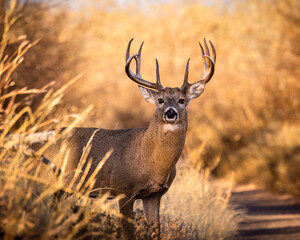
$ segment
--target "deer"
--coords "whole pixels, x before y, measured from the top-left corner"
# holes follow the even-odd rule
[[[98,194],[108,191],[111,196],[117,196],[122,194],[126,197],[119,200],[120,213],[128,219],[134,219],[133,207],[135,200],[141,199],[143,203],[144,213],[147,222],[158,237],[160,233],[160,202],[162,197],[169,189],[176,175],[176,165],[184,148],[188,124],[187,107],[192,100],[199,97],[214,74],[216,59],[216,52],[213,43],[209,41],[212,54],[207,43],[204,38],[204,47],[199,43],[204,63],[204,73],[202,79],[193,83],[188,83],[189,67],[190,58],[187,60],[183,84],[180,88],[163,87],[160,80],[159,65],[156,58],[156,82],[149,82],[141,77],[141,54],[144,41],[140,46],[137,54],[129,55],[133,37],[128,44],[126,52],[125,71],[128,77],[137,84],[142,97],[148,102],[157,106],[148,127],[112,130],[97,128],[74,128],[71,133],[48,148],[44,153],[45,159],[53,159],[59,152],[63,143],[70,149],[66,174],[68,179],[73,174],[88,143],[92,144],[87,158],[92,160],[92,168],[98,165],[101,160],[109,150],[113,150],[97,175],[94,188],[99,190]],[[134,225],[124,218],[122,222],[126,239],[134,239]],[[133,59],[136,64],[135,74],[130,67]]]

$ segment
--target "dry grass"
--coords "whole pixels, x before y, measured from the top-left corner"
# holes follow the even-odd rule
[[[241,219],[241,213],[228,204],[228,201],[231,194],[231,190],[230,186],[226,186],[222,183],[211,181],[209,169],[203,170],[200,173],[190,167],[182,165],[179,168],[177,176],[169,192],[162,201],[162,217],[170,221],[163,221],[164,237],[166,239],[176,239],[176,235],[179,234],[176,230],[176,226],[181,226],[180,234],[184,234],[182,236],[177,237],[177,239],[230,239],[233,235],[237,233],[237,224]],[[169,231],[170,227],[174,229],[173,231]]]
[[[238,222],[242,219],[244,212],[236,209],[236,206],[232,206],[228,204],[231,193],[231,189],[232,181],[227,181],[227,184],[221,183],[217,181],[212,181],[210,171],[208,168],[199,172],[186,165],[179,165],[177,175],[172,186],[166,195],[163,196],[161,204],[162,239],[232,239],[237,233]],[[149,238],[149,229],[142,214],[142,201],[138,201],[135,206],[136,216],[136,230],[138,235],[138,239],[145,239]]]
[[[11,88],[14,84],[12,76],[15,70],[23,60],[23,55],[36,43],[30,44],[25,38],[19,39],[17,50],[11,55],[5,55],[6,47],[10,40],[8,36],[11,27],[18,18],[15,14],[16,2],[12,1],[5,15],[5,26],[2,36],[0,62],[0,88],[1,94],[0,99],[1,121],[0,126],[1,132],[0,163],[0,236],[4,239],[13,239],[17,238],[28,239],[80,239],[103,236],[114,238],[117,234],[114,225],[103,225],[109,218],[107,214],[120,215],[110,207],[114,202],[106,202],[107,195],[90,202],[86,196],[92,187],[93,183],[89,183],[84,190],[77,190],[72,186],[64,186],[62,181],[63,167],[61,176],[56,176],[53,180],[40,178],[38,174],[42,162],[41,157],[43,151],[54,139],[45,143],[45,147],[36,152],[33,151],[25,140],[25,136],[38,131],[50,129],[54,127],[59,128],[61,124],[67,125],[70,130],[87,116],[90,108],[80,114],[70,114],[54,119],[48,117],[61,101],[65,89],[77,79],[72,80],[56,91],[49,90],[49,85],[41,89]],[[32,110],[26,103],[36,95],[41,93],[45,94],[36,110]],[[55,193],[61,190],[66,192],[59,201],[55,200]],[[25,95],[21,102],[17,99],[19,95]],[[6,137],[18,134],[19,138]],[[68,193],[72,193],[72,197],[66,198]],[[102,217],[99,213],[108,213]],[[29,156],[24,159],[24,153]]]
[[[24,9],[19,11],[21,18],[3,32],[4,21],[10,26],[9,19],[1,19],[0,29],[3,34],[1,45],[1,94],[0,98],[1,114],[1,140],[9,132],[24,134],[63,126],[74,121],[74,116],[81,119],[81,115],[67,115],[71,112],[80,112],[92,103],[95,107],[86,120],[77,122],[82,126],[117,128],[147,126],[154,108],[142,100],[135,85],[124,74],[124,59],[126,44],[134,36],[133,49],[137,50],[140,43],[144,41],[142,76],[146,79],[153,80],[155,71],[154,57],[159,59],[163,86],[181,86],[186,60],[191,56],[190,73],[190,82],[196,81],[201,77],[202,63],[201,54],[197,42],[204,37],[213,41],[217,51],[216,73],[202,97],[189,106],[189,131],[187,137],[187,145],[182,162],[190,165],[191,169],[181,172],[166,196],[162,207],[164,229],[169,228],[171,236],[164,230],[165,238],[224,238],[234,233],[236,225],[235,211],[227,205],[229,190],[224,190],[208,180],[205,174],[194,172],[198,165],[214,168],[216,158],[220,163],[212,174],[231,178],[233,172],[236,181],[241,183],[252,182],[277,190],[299,194],[300,179],[299,168],[300,90],[299,75],[300,51],[299,47],[300,31],[300,5],[298,0],[276,1],[268,0],[263,2],[258,0],[236,1],[207,5],[192,1],[187,5],[182,2],[153,4],[146,1],[140,6],[133,4],[118,8],[113,2],[80,1],[85,6],[76,10],[63,6],[44,8],[44,3],[31,3]],[[29,208],[31,200],[36,198],[35,184],[41,185],[42,189],[47,189],[48,184],[33,180],[27,180],[20,176],[33,168],[39,158],[32,157],[29,166],[20,164],[21,148],[16,151],[1,148],[1,169],[9,169],[1,173],[1,190],[5,197],[0,202],[9,206],[10,212],[1,212],[1,229],[5,229],[4,234],[11,233],[17,237],[32,227],[44,225],[51,230],[57,228],[54,224],[62,209],[68,209],[60,219],[63,223],[72,213],[66,199],[57,212],[50,207],[52,195],[40,201],[38,205]],[[48,88],[44,86],[55,79],[57,90],[81,71],[85,75],[65,91],[66,102],[61,103],[62,91],[58,94],[53,90],[43,93]],[[117,232],[118,227],[111,223],[112,228],[105,230],[98,229],[100,233]],[[49,220],[48,224],[36,221],[44,214]],[[12,231],[13,223],[21,226],[17,231]],[[26,55],[26,61],[20,65],[24,54],[32,47]],[[18,204],[23,207],[19,209],[12,208]],[[17,17],[13,12],[10,19]],[[25,40],[25,34],[32,45]],[[34,45],[38,38],[40,43]],[[107,220],[87,214],[88,216]]]
[[[172,186],[166,195],[163,196],[161,204],[162,239],[230,239],[237,234],[237,230],[238,224],[241,220],[244,214],[243,210],[237,210],[237,206],[233,206],[228,203],[231,193],[231,189],[233,181],[226,181],[226,183],[212,180],[210,168],[202,169],[200,172],[184,164],[178,165],[177,175]],[[140,239],[146,239],[149,235],[149,229],[142,214],[142,201],[138,201],[135,206],[136,218],[136,229]]]
[[[48,179],[41,178],[38,173],[42,163],[42,156],[44,149],[62,136],[56,136],[52,139],[45,140],[45,147],[36,152],[31,149],[26,136],[37,132],[69,126],[65,134],[75,126],[82,124],[87,124],[87,116],[92,108],[88,107],[79,114],[70,113],[63,105],[63,97],[76,81],[80,81],[78,76],[70,81],[65,80],[76,72],[62,74],[62,81],[56,86],[56,90],[52,89],[54,83],[49,81],[53,69],[48,72],[42,62],[50,57],[40,52],[44,48],[54,56],[57,54],[44,47],[48,40],[50,49],[64,46],[57,43],[58,39],[42,39],[38,42],[29,42],[30,36],[25,36],[27,24],[21,30],[18,24],[28,21],[25,14],[42,5],[29,4],[29,9],[23,9],[21,5],[16,5],[17,1],[11,1],[5,14],[1,9],[2,30],[0,60],[0,173],[0,236],[4,239],[111,239],[120,238],[122,233],[119,222],[120,216],[113,207],[116,201],[107,201],[105,194],[93,201],[86,197],[93,186],[93,179],[83,186],[74,185],[64,186],[63,181],[64,168],[68,154],[62,149],[61,170],[61,175],[57,176],[57,172],[48,171],[54,176]],[[221,239],[233,236],[236,232],[239,212],[228,206],[228,199],[230,195],[230,188],[225,188],[209,181],[209,173],[198,173],[191,168],[179,171],[177,179],[171,191],[165,198],[162,204],[162,215],[163,239]],[[137,211],[136,224],[138,239],[152,239],[140,211]],[[37,19],[52,19],[51,11],[43,10]],[[63,189],[64,193],[60,199],[56,199],[56,194]],[[61,60],[54,58],[50,60],[57,65]],[[42,70],[37,70],[40,63]],[[79,179],[70,182],[81,182]],[[33,21],[33,25],[40,23]],[[181,211],[177,211],[179,204]],[[35,84],[32,79],[38,80]],[[34,19],[32,15],[28,18]],[[55,78],[51,80],[60,80]]]
[[[237,232],[237,224],[242,218],[243,212],[237,211],[234,207],[229,205],[228,201],[231,194],[231,187],[232,181],[228,181],[226,185],[223,183],[212,181],[210,171],[208,168],[199,172],[189,166],[179,165],[177,176],[170,190],[163,199],[161,208],[163,221],[164,239],[231,239]],[[180,231],[176,231],[179,227]]]

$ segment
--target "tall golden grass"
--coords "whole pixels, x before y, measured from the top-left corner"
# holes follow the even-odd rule
[[[0,236],[4,239],[13,239],[17,238],[28,239],[80,239],[97,236],[114,238],[117,234],[112,224],[103,226],[103,222],[107,222],[108,216],[101,217],[100,213],[106,212],[115,216],[120,216],[111,207],[114,202],[106,202],[108,196],[103,196],[90,203],[86,195],[93,186],[87,182],[85,190],[64,186],[62,179],[63,173],[59,176],[55,176],[53,180],[39,177],[38,173],[42,163],[41,157],[44,149],[51,144],[51,141],[45,142],[45,146],[37,152],[33,151],[30,146],[25,140],[26,136],[41,130],[45,131],[55,127],[59,128],[61,124],[65,124],[71,129],[80,121],[85,118],[91,107],[80,114],[68,114],[58,118],[51,118],[50,115],[61,101],[66,88],[77,79],[71,80],[58,90],[49,89],[49,84],[40,89],[15,88],[17,78],[12,77],[14,72],[24,59],[25,53],[37,43],[31,43],[24,37],[17,39],[17,49],[10,55],[6,55],[6,48],[12,39],[8,37],[12,26],[18,19],[16,13],[17,1],[11,1],[8,9],[3,16],[4,26],[1,39],[0,70],[0,101],[1,119],[0,126],[1,132],[0,141]],[[26,103],[39,94],[45,94],[36,110],[32,110]],[[54,193],[61,190],[67,193],[72,193],[72,197],[67,198],[65,193],[60,201],[55,201]],[[25,95],[21,102],[17,99],[20,95]],[[24,153],[28,156],[24,159]],[[10,136],[19,136],[16,138]]]
[[[42,163],[43,151],[59,137],[45,141],[45,146],[35,152],[26,140],[26,136],[37,132],[69,126],[66,132],[79,125],[98,125],[99,121],[92,122],[100,115],[88,116],[93,108],[88,107],[79,114],[72,113],[76,104],[87,105],[88,100],[80,102],[88,88],[84,89],[81,84],[89,85],[91,81],[87,76],[93,72],[86,68],[86,74],[80,81],[76,73],[83,70],[84,42],[80,42],[82,48],[78,48],[79,63],[65,68],[53,75],[57,66],[61,66],[69,60],[73,62],[72,55],[63,49],[76,34],[81,23],[69,27],[70,22],[78,13],[68,13],[66,9],[56,12],[39,3],[29,3],[26,8],[16,0],[12,0],[1,10],[0,93],[0,238],[9,239],[21,238],[26,239],[120,239],[122,231],[119,224],[119,215],[113,207],[115,201],[108,202],[106,194],[94,200],[87,199],[88,192],[92,189],[93,178],[81,188],[76,185],[65,186],[62,180],[67,153],[62,150],[61,175],[49,169],[49,173],[54,177],[47,179],[40,177],[39,173]],[[210,171],[204,170],[199,172],[190,167],[186,169],[182,167],[176,182],[162,203],[163,239],[182,239],[199,238],[221,239],[233,236],[236,232],[240,213],[228,204],[230,188],[210,182]],[[151,238],[139,210],[137,210],[136,227],[138,239]],[[104,99],[118,93],[122,87],[115,89],[105,81],[106,90],[102,94]],[[51,24],[58,15],[65,25],[63,29]],[[57,27],[58,35],[50,37],[45,28]],[[110,109],[112,119],[118,115],[117,109]],[[65,192],[59,200],[55,196],[60,189]],[[60,81],[55,90],[50,80]],[[73,101],[74,105],[63,101],[64,94],[69,101]],[[105,107],[105,102],[96,104],[96,108]],[[32,26],[25,24],[30,19]],[[75,99],[71,91],[78,94]],[[30,39],[39,39],[39,41],[30,41]],[[184,198],[189,204],[183,203]],[[113,70],[108,70],[112,76]],[[70,82],[68,77],[74,77]],[[112,85],[119,84],[117,80]],[[28,12],[35,13],[28,16]],[[69,29],[69,36],[65,31]],[[38,36],[44,32],[44,36]],[[181,211],[177,211],[180,205]],[[82,183],[79,178],[77,182]]]
[[[216,181],[212,181],[210,171],[211,169],[208,168],[199,172],[183,163],[178,168],[177,175],[172,186],[167,194],[162,198],[161,207],[162,239],[231,239],[238,233],[238,223],[242,220],[244,213],[241,209],[237,210],[236,207],[229,204],[229,200],[231,193],[232,181],[227,181],[227,185]],[[139,239],[146,239],[149,235],[147,226],[143,217],[141,217],[142,201],[136,203],[136,229]]]
[[[162,209],[171,205],[171,199],[186,200],[191,204],[185,204],[175,201],[171,211],[163,209],[163,227],[172,231],[163,230],[165,238],[213,237],[220,238],[233,235],[236,228],[235,212],[227,204],[229,190],[216,187],[200,169],[210,168],[215,176],[231,178],[233,174],[237,183],[253,182],[278,191],[288,192],[299,195],[300,178],[299,165],[300,126],[299,75],[300,51],[299,47],[300,31],[300,3],[296,0],[275,0],[217,1],[209,5],[200,1],[180,1],[154,4],[149,1],[135,2],[121,7],[113,1],[77,1],[78,6],[56,5],[51,7],[40,1],[28,1],[25,9],[16,4],[17,11],[4,15],[4,5],[0,3],[1,59],[1,94],[0,98],[1,114],[1,140],[9,131],[23,135],[34,132],[69,125],[78,115],[67,115],[73,112],[82,112],[92,103],[95,107],[86,118],[77,125],[88,127],[120,128],[146,126],[155,108],[145,102],[139,94],[136,85],[127,78],[124,72],[125,50],[129,39],[135,38],[132,48],[136,52],[141,42],[145,41],[142,59],[142,75],[146,80],[154,81],[155,69],[154,57],[159,60],[163,86],[181,86],[186,60],[191,56],[190,73],[190,82],[196,81],[202,77],[202,64],[201,53],[197,43],[205,37],[214,43],[217,51],[216,72],[201,98],[193,101],[189,107],[189,129],[186,146],[181,162],[190,166],[192,170],[181,174],[165,197]],[[11,143],[1,147],[1,206],[9,206],[7,211],[1,207],[1,234],[5,236],[24,236],[33,229],[40,233],[40,226],[44,225],[49,231],[43,231],[51,237],[79,236],[77,230],[69,236],[67,219],[74,214],[67,199],[56,210],[51,207],[53,188],[50,195],[29,209],[31,199],[36,199],[36,185],[41,186],[41,192],[48,190],[48,183],[24,178],[25,174],[33,174],[42,151],[29,158],[25,166],[21,160],[22,147],[27,147],[21,142],[20,146]],[[90,218],[102,222],[116,222],[97,215],[95,211],[89,211],[81,233],[101,234],[116,233],[118,237],[120,232],[116,223],[95,227],[86,223]],[[50,90],[46,93],[51,81],[55,80],[57,90],[81,72],[84,76],[64,91],[65,101],[61,102],[63,93]],[[137,223],[141,234],[147,234],[147,228]],[[195,171],[195,177],[192,183],[185,178]],[[57,235],[58,226],[66,226],[62,235]],[[221,225],[218,213],[225,217]],[[197,223],[205,222],[207,227],[200,227]],[[83,212],[94,207],[85,205]],[[15,225],[21,226],[16,231],[12,230]],[[75,214],[73,223],[78,224]],[[195,218],[190,216],[196,211]],[[25,53],[26,61],[22,62]],[[16,1],[1,1],[7,3]]]

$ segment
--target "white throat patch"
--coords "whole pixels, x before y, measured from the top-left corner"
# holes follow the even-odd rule
[[[163,128],[164,130],[164,132],[173,131],[175,131],[181,128],[182,126],[179,124],[164,124]]]

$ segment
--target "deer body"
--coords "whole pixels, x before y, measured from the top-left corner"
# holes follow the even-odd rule
[[[59,152],[63,143],[66,144],[68,149],[71,149],[68,163],[66,176],[71,179],[71,173],[74,173],[84,150],[92,136],[91,148],[87,159],[93,159],[92,166],[96,167],[101,160],[110,149],[117,149],[117,151],[113,151],[99,173],[96,180],[95,188],[102,188],[106,191],[110,191],[113,196],[121,194],[135,198],[142,198],[147,196],[160,187],[165,186],[171,171],[174,167],[180,156],[184,144],[186,129],[185,127],[179,128],[173,131],[165,131],[163,125],[159,126],[151,121],[149,128],[138,128],[118,130],[112,130],[92,128],[76,128],[65,138],[60,140],[46,151],[44,155],[50,159],[54,159]]]
[[[126,55],[126,63],[125,70],[129,78],[138,83],[140,91],[145,100],[157,106],[149,125],[147,128],[138,128],[118,130],[111,130],[91,128],[75,128],[66,138],[59,141],[45,152],[46,158],[53,159],[59,152],[63,141],[71,151],[67,164],[66,181],[70,180],[79,162],[85,147],[90,142],[91,148],[87,159],[92,159],[91,171],[95,168],[108,151],[112,149],[113,151],[101,169],[96,178],[95,189],[103,189],[98,192],[109,191],[111,195],[124,194],[126,197],[119,201],[120,212],[127,217],[133,218],[133,204],[136,199],[143,199],[144,211],[148,223],[153,225],[153,230],[159,234],[159,206],[162,195],[166,193],[175,178],[176,172],[175,166],[183,150],[186,136],[188,121],[186,108],[192,99],[199,97],[204,90],[205,85],[214,74],[215,52],[214,45],[210,42],[213,54],[213,59],[210,55],[208,47],[205,41],[205,49],[200,45],[205,62],[204,66],[205,74],[201,80],[192,84],[188,83],[188,73],[189,61],[188,59],[183,85],[179,88],[163,88],[160,82],[158,63],[156,59],[156,74],[157,80],[154,84],[143,79],[140,74],[142,44],[137,54],[129,55],[131,40],[128,45]],[[125,220],[123,223],[126,236],[131,239],[133,238],[133,226]],[[133,74],[130,68],[130,64],[133,58],[136,62],[136,74]]]

